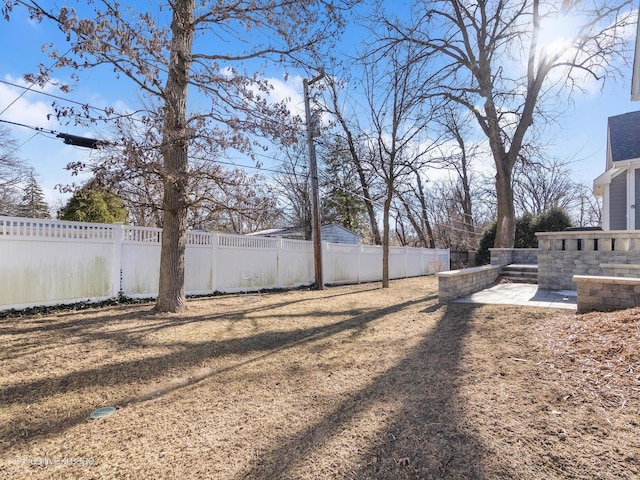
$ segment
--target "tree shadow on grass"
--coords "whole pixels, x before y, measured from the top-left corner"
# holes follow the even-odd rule
[[[327,415],[307,429],[283,439],[275,448],[261,455],[251,468],[236,478],[249,479],[295,478],[295,470],[300,467],[308,471],[311,467],[306,463],[311,455],[333,438],[342,434],[350,422],[364,413],[374,405],[389,398],[401,399],[401,407],[393,411],[392,418],[371,444],[359,446],[360,456],[356,465],[343,472],[346,479],[474,479],[511,478],[506,466],[493,465],[490,473],[484,472],[487,455],[479,438],[460,418],[461,407],[458,393],[461,362],[462,341],[470,330],[469,318],[476,305],[433,305],[432,311],[442,309],[442,315],[435,328],[394,367],[379,376],[365,388],[352,394]]]
[[[249,307],[242,305],[226,311],[207,315],[192,315],[187,312],[183,315],[159,314],[155,313],[150,305],[137,306],[125,305],[109,308],[116,311],[111,315],[100,316],[99,322],[94,318],[86,315],[91,311],[74,312],[57,315],[55,320],[34,317],[0,319],[0,335],[21,338],[12,340],[5,345],[0,355],[3,360],[7,360],[37,353],[50,347],[51,336],[46,338],[45,334],[57,335],[71,343],[88,343],[98,340],[112,341],[126,348],[137,346],[150,346],[140,338],[167,328],[205,321],[217,320],[240,321],[252,314],[284,308],[311,301],[316,299],[303,298]],[[353,295],[378,289],[375,286],[361,290],[348,292],[332,292],[323,296],[324,299]],[[149,321],[145,324],[132,328],[127,326],[133,316]],[[211,297],[212,302],[230,298],[237,299],[238,295]],[[78,319],[77,314],[84,314],[86,318]],[[109,327],[108,331],[101,329],[101,327]],[[61,321],[58,316],[64,317]]]
[[[162,377],[171,369],[187,369],[199,366],[205,362],[226,355],[251,356],[229,366],[214,368],[201,374],[190,375],[185,381],[173,383],[165,389],[118,399],[113,403],[119,406],[126,406],[154,398],[243,366],[297,346],[322,340],[345,331],[359,332],[371,322],[415,304],[426,302],[424,297],[353,316],[341,321],[321,326],[284,331],[275,331],[260,333],[249,337],[218,341],[209,341],[185,345],[178,350],[164,355],[136,360],[116,362],[107,365],[69,373],[61,376],[30,381],[0,389],[0,404],[7,406],[36,404],[45,401],[51,396],[104,387],[117,386],[123,383],[149,383]],[[0,429],[0,443],[6,448],[27,442],[35,437],[56,435],[87,420],[89,413],[95,406],[91,405],[87,410],[66,418],[29,419],[26,423],[24,418],[6,422]],[[317,315],[331,315],[326,312],[318,312]]]

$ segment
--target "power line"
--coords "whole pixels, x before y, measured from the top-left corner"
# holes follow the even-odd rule
[[[39,132],[43,132],[53,134],[57,134],[57,132],[53,130],[47,129],[42,127],[38,127],[24,124],[17,122],[10,121],[8,120],[0,119],[0,122],[13,125],[31,129],[36,131]]]
[[[15,151],[39,134],[48,133],[62,139],[65,144],[77,146],[85,148],[96,149],[102,144],[116,145],[112,142],[103,142],[95,139],[62,133],[52,130],[0,119],[1,122],[31,129],[37,132],[19,147],[14,150]],[[253,170],[278,174],[283,175],[291,175],[297,177],[306,177],[309,173],[303,174],[275,169],[235,163],[231,161],[213,160],[217,164],[233,166],[237,168]],[[381,208],[381,203],[372,199],[368,199],[363,195],[358,192],[347,189],[341,185],[334,183],[326,172],[319,171],[319,175],[321,175],[326,183],[375,206]],[[441,226],[457,232],[481,236],[481,234],[457,228],[451,225],[447,225],[436,222],[432,225]],[[281,161],[277,157],[256,153],[256,155],[274,161]],[[405,213],[399,208],[392,206],[389,209],[402,216]],[[205,158],[191,157],[200,160],[210,160]],[[0,80],[1,83],[9,83],[4,81]]]
[[[35,86],[35,82],[31,81],[29,87],[26,87],[15,85],[25,90],[20,94],[12,101],[1,111],[0,110],[0,115],[4,114],[4,113],[29,91]],[[56,62],[53,63],[42,72],[46,74],[55,67]],[[71,46],[62,56],[61,58],[68,54],[72,50]],[[7,81],[2,83],[8,83]]]
[[[37,136],[41,134],[41,132],[35,132],[32,136],[9,152],[8,151],[8,155],[11,155],[22,148],[22,147],[30,141]]]
[[[38,90],[31,90],[33,84],[28,87],[3,80],[0,80],[0,83],[11,86],[11,87],[23,89],[24,91],[6,107],[0,112],[0,116],[1,115],[28,91],[59,100],[80,106],[99,111],[108,115],[111,113],[107,111],[108,110],[93,106],[87,103],[84,103],[57,95],[52,94]]]
[[[107,143],[96,139],[58,132],[50,129],[44,129],[46,128],[32,126],[16,122],[0,119],[0,122],[31,129],[37,132],[49,133],[63,140],[65,144],[75,146],[92,149],[96,149],[103,144]]]

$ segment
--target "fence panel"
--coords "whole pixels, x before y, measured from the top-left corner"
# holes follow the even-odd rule
[[[128,227],[123,227],[124,233],[121,247],[121,290],[124,295],[136,298],[157,296],[158,290],[161,241],[161,229],[144,227]]]
[[[153,228],[6,217],[0,217],[0,310],[12,308],[102,300],[115,297],[120,292],[129,297],[155,297],[158,290],[161,243],[161,229]],[[188,231],[185,258],[185,290],[187,294],[208,294],[214,292],[234,292],[308,285],[314,282],[313,243],[298,240]],[[336,244],[323,242],[323,260],[325,283],[352,283],[378,281],[382,278],[382,249],[378,246]],[[390,278],[430,274],[447,269],[450,251],[392,247],[390,251]]]
[[[406,273],[407,277],[412,277],[426,275],[426,260],[425,256],[422,251],[424,249],[414,248],[406,248]]]
[[[362,245],[360,247],[360,263],[359,261],[360,269],[360,282],[367,282],[378,281],[382,279],[382,248],[378,246]]]
[[[100,301],[115,296],[112,266],[114,254],[112,241],[114,228],[103,228],[90,224],[49,220],[0,217],[0,287],[0,308],[19,308],[85,301]]]
[[[360,281],[359,276],[360,249],[359,245],[337,244],[333,243],[323,242],[323,271],[324,281],[331,284],[352,283],[357,283]]]
[[[192,295],[197,295],[208,294],[214,291],[213,280],[213,268],[215,251],[212,247],[217,240],[216,234],[201,232],[188,232],[187,237],[187,243],[185,251],[185,293]]]
[[[313,284],[315,276],[313,254],[313,243],[299,240],[281,239],[278,261],[279,287],[283,288],[287,287],[291,288],[306,285]]]
[[[406,247],[389,247],[389,278],[392,279],[406,278]]]
[[[450,253],[449,249],[430,249],[425,251],[425,255],[427,256],[428,260],[427,262],[428,266],[427,270],[425,274],[434,274],[442,271],[446,271],[450,270]]]
[[[217,266],[217,271],[215,271],[217,290],[224,292],[255,291],[261,289],[278,287],[278,269],[277,252],[278,239],[274,238],[254,237],[248,237],[237,235],[219,234]]]

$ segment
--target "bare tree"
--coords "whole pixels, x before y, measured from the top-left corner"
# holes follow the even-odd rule
[[[374,244],[378,245],[382,244],[375,208],[376,199],[373,193],[373,179],[376,175],[368,168],[367,155],[369,148],[365,141],[368,136],[360,127],[356,118],[352,122],[348,121],[343,106],[340,102],[340,84],[335,77],[329,77],[327,83],[328,87],[327,92],[328,99],[325,103],[324,110],[334,116],[341,132],[336,134],[347,146],[351,161],[356,170],[360,188],[365,205],[373,238]]]
[[[573,224],[580,227],[602,227],[602,205],[601,200],[594,195],[591,187],[581,184],[577,185],[577,194],[570,206],[568,207],[568,211],[571,215]]]
[[[383,269],[382,282],[383,288],[389,288],[390,213],[398,182],[425,161],[428,152],[433,146],[433,142],[426,138],[427,127],[430,118],[422,107],[422,102],[414,87],[416,82],[425,73],[420,64],[413,64],[408,60],[412,54],[412,49],[398,44],[386,51],[384,57],[371,56],[365,66],[364,88],[369,111],[371,125],[370,144],[370,160],[374,169],[383,181],[384,186],[383,209],[383,234],[382,238],[383,254]]]
[[[21,182],[27,178],[29,172],[23,162],[14,155],[18,147],[7,128],[0,126],[0,214],[5,215],[17,215],[20,199],[20,194],[17,188]]]
[[[435,248],[436,241],[430,217],[435,218],[436,211],[446,205],[444,216],[440,215],[439,221],[450,223],[459,245],[465,245],[465,249],[474,244],[475,226],[473,207],[473,192],[471,162],[479,154],[480,148],[478,144],[470,139],[469,117],[447,105],[440,114],[434,118],[430,125],[432,131],[438,131],[439,136],[434,148],[429,157],[429,167],[445,169],[455,175],[455,179],[446,183],[447,188],[434,197],[434,192],[426,192],[425,185],[428,181],[423,170],[413,165],[409,167],[412,174],[398,190],[397,194],[407,219],[417,234],[420,243],[426,247]],[[451,242],[445,241],[441,244],[451,248]],[[431,185],[441,188],[443,181]],[[442,229],[447,226],[441,226],[438,231],[442,240]],[[435,199],[437,204],[433,204]]]
[[[443,149],[442,144],[439,149],[440,154],[433,160],[456,174],[457,180],[451,184],[456,204],[459,206],[463,220],[463,228],[472,236],[475,232],[473,210],[472,181],[471,162],[478,155],[480,148],[478,144],[470,139],[470,133],[469,122],[473,120],[470,115],[460,112],[459,108],[452,108],[447,104],[442,114],[437,117],[439,124],[444,131],[443,140],[452,139],[456,147]]]
[[[431,215],[433,219],[433,234],[437,245],[441,248],[449,248],[454,251],[468,251],[476,248],[480,235],[475,229],[469,230],[469,220],[465,210],[463,198],[460,194],[462,187],[460,178],[453,178],[433,182],[427,194],[431,208]],[[472,189],[469,193],[473,203],[478,202]],[[480,220],[474,219],[473,224],[479,224]]]
[[[514,172],[513,186],[516,209],[522,214],[529,213],[535,216],[552,207],[559,207],[567,211],[578,194],[578,184],[574,181],[568,164],[557,159],[539,159],[523,158],[516,165]]]
[[[276,189],[279,194],[279,201],[282,207],[286,226],[303,227],[305,240],[311,240],[312,234],[310,173],[308,166],[308,152],[306,144],[302,141],[290,145],[286,148],[282,149],[280,155],[282,173],[276,176]]]
[[[58,67],[81,69],[107,64],[114,68],[118,75],[131,81],[156,108],[161,158],[159,169],[163,184],[163,229],[159,292],[155,308],[159,311],[180,312],[186,308],[184,289],[184,259],[189,201],[189,147],[198,139],[223,150],[232,147],[248,152],[253,145],[251,135],[281,136],[281,123],[274,118],[287,118],[286,106],[266,101],[271,86],[257,74],[245,73],[245,62],[254,59],[277,62],[309,58],[308,52],[323,41],[336,38],[336,33],[342,26],[342,9],[349,1],[299,0],[223,1],[212,4],[190,0],[176,0],[159,5],[154,2],[148,11],[138,10],[143,4],[125,6],[114,0],[94,1],[77,11],[67,6],[58,7],[35,0],[5,0],[3,9],[6,19],[15,6],[26,7],[34,19],[53,22],[64,32],[71,50],[54,45],[49,52]],[[47,82],[51,70],[41,69],[39,74],[28,78],[41,84]],[[78,11],[91,11],[90,17],[81,17]]]
[[[216,161],[221,155],[203,142],[194,141],[190,149],[187,188],[189,193],[187,217],[187,227],[191,229],[202,229],[246,233],[272,225],[281,214],[276,208],[276,200],[266,179],[260,175],[249,175],[241,170]],[[154,122],[136,120],[126,117],[118,119],[113,137],[125,139],[118,143],[111,143],[101,149],[98,160],[89,167],[94,176],[93,182],[117,194],[125,204],[132,222],[138,225],[162,227],[164,218],[162,199],[162,157],[158,142],[158,132]]]
[[[593,193],[591,188],[575,180],[572,173],[570,162],[564,162],[557,159],[537,158],[523,158],[516,166],[514,173],[514,196],[515,204],[519,214],[530,214],[535,216],[553,207],[558,207],[568,213],[572,218],[574,224],[578,226],[597,226],[601,224],[601,208],[600,203]]]
[[[436,246],[431,222],[428,214],[429,210],[428,201],[421,171],[414,166],[410,166],[412,176],[404,184],[404,188],[399,188],[397,194],[399,200],[405,212],[407,218],[415,231],[422,246],[426,248],[435,248]]]
[[[409,22],[388,17],[380,19],[391,34],[378,45],[384,49],[400,41],[415,45],[420,51],[411,61],[430,64],[433,72],[424,88],[425,99],[442,98],[466,108],[473,116],[489,143],[496,169],[495,186],[497,198],[497,247],[513,247],[515,239],[515,211],[512,184],[513,172],[532,126],[544,126],[577,90],[584,89],[588,80],[599,81],[606,77],[621,74],[617,68],[624,59],[629,46],[625,29],[633,25],[632,0],[564,1],[522,0],[473,1],[468,0],[416,1],[413,18]]]
[[[279,221],[281,213],[277,206],[277,200],[273,190],[262,175],[249,175],[241,169],[229,169],[218,166],[212,170],[211,176],[207,178],[200,177],[199,185],[195,186],[190,190],[200,193],[198,202],[194,201],[189,213],[189,227],[206,230],[224,231],[241,234],[253,232],[271,227]]]

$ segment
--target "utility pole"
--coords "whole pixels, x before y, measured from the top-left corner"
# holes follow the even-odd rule
[[[309,158],[311,178],[311,182],[312,236],[314,251],[315,288],[319,291],[324,289],[322,262],[321,230],[319,196],[318,177],[315,149],[313,138],[320,134],[314,131],[310,109],[309,90],[309,86],[320,80],[324,77],[324,72],[322,72],[311,80],[303,79],[306,120],[307,134],[307,139],[309,151]]]

